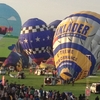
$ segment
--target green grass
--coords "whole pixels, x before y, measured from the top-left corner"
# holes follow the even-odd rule
[[[81,94],[85,93],[85,89],[87,81],[89,81],[90,86],[92,82],[96,82],[100,81],[99,71],[97,74],[97,77],[92,77],[85,79],[80,80],[75,82],[74,86],[72,86],[72,84],[61,85],[51,86],[45,86],[43,87],[45,91],[46,90],[56,90],[61,92],[68,91],[66,92],[71,92],[76,96],[78,97],[80,93]],[[32,86],[37,89],[39,89],[42,84],[44,84],[44,77],[46,76],[38,76],[33,74],[29,74],[29,71],[27,70],[25,70],[26,79],[22,79],[12,78],[6,74],[5,77],[5,78],[9,80],[9,83],[14,82],[21,84],[24,84],[28,86]],[[99,95],[100,95],[100,94],[96,94],[91,94],[89,98],[89,100],[94,100],[94,98],[98,95],[100,97]],[[15,72],[11,74],[16,74],[16,72]],[[0,75],[0,78],[2,78],[2,75]]]
[[[7,48],[13,44],[17,44],[16,43],[18,40],[18,38],[10,37],[4,37],[6,38],[2,38],[0,41],[0,57],[8,57],[8,56],[10,53],[12,51]]]

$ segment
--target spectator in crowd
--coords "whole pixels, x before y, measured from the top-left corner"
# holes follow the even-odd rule
[[[12,83],[8,83],[8,81],[5,81],[6,83],[4,87],[1,83],[0,86],[0,100],[76,100],[78,99],[72,94],[63,92],[61,93],[58,91],[54,90],[44,91],[42,87],[44,86],[41,86],[39,90],[36,89],[32,86],[26,86],[23,84],[17,84],[16,82]],[[85,99],[85,94],[81,95],[81,93],[78,98],[79,98],[78,100],[85,100],[86,98]],[[95,99],[95,100],[99,100],[99,99],[98,95]]]
[[[82,99],[83,100],[87,99],[86,98],[84,93],[83,92]]]
[[[95,99],[95,100],[99,100],[99,99],[98,95]]]
[[[79,100],[82,100],[82,94],[79,95]]]
[[[39,90],[40,98],[43,98],[43,89],[41,87]]]

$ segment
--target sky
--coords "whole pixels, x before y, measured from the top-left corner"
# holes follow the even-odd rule
[[[100,0],[0,0],[0,3],[4,3],[10,6],[14,9],[16,10],[20,17],[22,21],[22,24],[24,24],[28,19],[33,18],[38,18],[44,21],[48,24],[54,21],[55,20],[61,20],[68,16],[68,15],[72,14],[76,12],[83,11],[91,11],[95,12],[100,13]]]

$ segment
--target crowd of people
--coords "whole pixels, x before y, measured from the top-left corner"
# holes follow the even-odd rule
[[[67,94],[63,92],[64,93],[59,93],[61,92],[54,90],[53,92],[52,90],[48,91],[44,91],[43,89],[43,85],[41,85],[39,90],[36,89],[32,86],[25,86],[24,84],[20,85],[22,84],[18,84],[15,82],[16,83],[11,83],[9,84],[8,80],[6,80],[4,85],[3,86],[1,82],[0,85],[0,100],[77,100],[76,98],[73,94],[69,93],[67,93]]]
[[[86,94],[82,94],[82,96],[80,93],[79,97],[77,97],[71,93],[69,92],[65,93],[67,92],[64,92],[60,93],[60,92],[56,90],[52,91],[53,90],[45,91],[43,89],[43,85],[40,86],[40,89],[36,90],[38,89],[34,89],[36,88],[32,86],[26,86],[23,84],[17,84],[16,82],[12,83],[8,83],[10,82],[7,80],[6,79],[4,86],[1,81],[0,83],[0,100],[90,100],[85,98],[87,97],[84,95]],[[95,100],[99,100],[99,99],[98,95],[95,99]]]
[[[3,85],[1,81],[0,84],[0,100],[90,100],[88,99],[87,99],[84,93],[79,95],[78,97],[77,97],[70,92],[64,92],[60,93],[60,92],[56,90],[52,90],[46,91],[43,89],[44,85],[42,85],[41,84],[40,89],[35,89],[35,87],[33,86],[27,86],[24,84],[17,84],[16,82],[12,83],[9,83],[9,82],[7,79]],[[20,74],[19,71],[17,75],[20,80],[21,76],[23,76],[22,71]],[[57,75],[55,71],[53,75],[52,73],[52,77],[54,78],[58,77],[55,75]],[[98,95],[95,99],[95,100],[99,100],[99,99]],[[46,76],[46,78],[48,82],[49,74],[47,78]],[[75,83],[72,81],[72,86],[74,86],[73,84]],[[63,82],[64,85],[66,82]],[[69,84],[69,82],[66,83]]]

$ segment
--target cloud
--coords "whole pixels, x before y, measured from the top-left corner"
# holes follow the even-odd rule
[[[16,21],[16,18],[13,16],[12,16],[6,20],[11,20]]]

